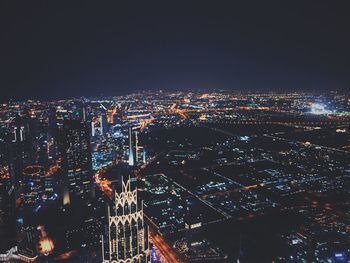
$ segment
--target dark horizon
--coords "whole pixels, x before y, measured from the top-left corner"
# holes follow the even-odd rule
[[[24,100],[29,98],[47,100],[75,97],[111,96],[131,93],[137,90],[169,90],[206,89],[287,91],[300,90],[312,91],[349,90],[350,78],[350,36],[347,31],[350,21],[346,2],[310,1],[294,1],[290,3],[275,1],[248,1],[244,3],[220,2],[198,1],[169,3],[154,1],[133,3],[64,3],[2,2],[0,8],[1,34],[0,38],[1,66],[0,70],[1,100]]]
[[[349,91],[345,90],[302,90],[303,89],[295,90],[284,90],[280,89],[268,90],[259,89],[253,90],[225,89],[203,88],[199,88],[197,89],[157,89],[142,90],[136,89],[129,91],[116,91],[120,93],[110,94],[100,94],[88,96],[83,95],[71,96],[62,94],[62,97],[54,97],[49,98],[37,97],[17,98],[13,97],[4,99],[0,97],[0,103],[21,103],[29,101],[47,102],[48,103],[60,101],[70,101],[68,100],[76,101],[100,99],[110,99],[118,97],[129,96],[140,94],[154,94],[158,93],[160,95],[161,93],[166,94],[181,92],[185,94],[188,93],[194,93],[198,94],[205,93],[210,93],[237,94],[247,95],[260,94],[290,94],[294,93],[307,94],[315,96],[328,96],[332,94],[338,94],[346,96],[350,95]]]

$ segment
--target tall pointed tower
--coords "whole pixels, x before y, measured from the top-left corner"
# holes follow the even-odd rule
[[[107,216],[108,226],[106,236],[102,236],[102,263],[124,263],[128,262],[139,263],[151,263],[148,236],[148,228],[143,219],[143,204],[139,205],[137,201],[137,189],[131,190],[131,183],[130,178],[125,183],[122,179],[122,190],[119,194],[116,190],[114,193],[114,203],[111,208],[108,205],[108,218]]]

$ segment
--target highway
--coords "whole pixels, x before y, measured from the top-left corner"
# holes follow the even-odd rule
[[[161,262],[168,263],[184,263],[184,261],[179,258],[173,248],[168,245],[160,234],[153,230],[153,227],[148,228],[150,229],[149,234],[151,243],[158,249],[161,255]]]

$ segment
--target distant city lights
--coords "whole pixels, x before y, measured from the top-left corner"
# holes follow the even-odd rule
[[[333,112],[329,110],[328,110],[324,104],[320,103],[312,103],[310,107],[311,111],[312,114],[321,115],[329,114]]]

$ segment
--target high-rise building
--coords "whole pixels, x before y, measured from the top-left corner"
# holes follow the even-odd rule
[[[60,141],[61,147],[63,178],[63,204],[66,205],[71,203],[75,199],[79,200],[88,199],[93,196],[93,186],[92,163],[90,140],[90,131],[88,125],[85,123],[73,120],[65,120],[62,128]]]
[[[1,235],[0,242],[0,251],[4,251],[4,250],[9,248],[9,246],[13,244],[16,235],[15,222],[15,202],[14,193],[13,189],[9,188],[6,182],[0,180],[0,231]]]
[[[139,127],[134,127],[130,126],[128,130],[128,139],[129,143],[128,148],[128,162],[129,166],[136,166],[146,162],[145,150],[144,147],[139,144],[139,130],[138,132]]]
[[[144,223],[143,212],[143,204],[138,204],[137,195],[137,189],[132,190],[130,178],[125,182],[121,180],[122,188],[121,192],[114,192],[114,202],[111,208],[108,205],[107,227],[106,236],[102,235],[102,263],[123,263],[127,262],[140,263],[147,263],[151,262],[150,257],[150,253],[148,237],[148,226]]]
[[[136,152],[135,150],[137,146],[134,144],[137,144],[136,141],[137,140],[135,136],[134,135],[132,126],[131,125],[128,129],[128,139],[129,141],[128,156],[129,161],[128,159],[129,166],[133,166],[136,165]]]
[[[106,114],[102,113],[102,114],[92,119],[92,120],[91,124],[92,136],[98,136],[105,135],[107,131],[107,118]]]
[[[9,140],[13,141],[12,140],[12,136],[9,136],[8,132],[0,128],[0,136],[6,140],[0,141],[0,231],[1,235],[0,242],[0,251],[3,251],[13,244],[16,236],[15,220],[16,214],[15,178],[10,169],[12,165],[10,162],[12,161],[9,155],[10,153],[10,144]]]
[[[104,112],[102,113],[101,114],[101,124],[102,134],[105,135],[107,131],[108,127],[107,116],[105,112]]]
[[[48,110],[47,116],[48,122],[49,131],[54,135],[56,135],[57,131],[57,121],[58,123],[56,112],[57,111],[56,107],[52,106],[50,106]]]
[[[46,165],[47,165],[48,161],[48,144],[50,137],[51,139],[49,126],[48,121],[49,120],[45,117],[39,116],[41,117],[32,118],[30,119],[29,124],[30,131],[31,147],[33,152],[33,156],[31,164]]]
[[[9,147],[9,161],[11,177],[12,177],[15,184],[17,184],[21,181],[23,176],[22,172],[25,165],[32,163],[33,155],[33,150],[29,122],[29,117],[24,115],[25,116],[21,116],[17,115],[15,119],[13,125],[13,135]]]

